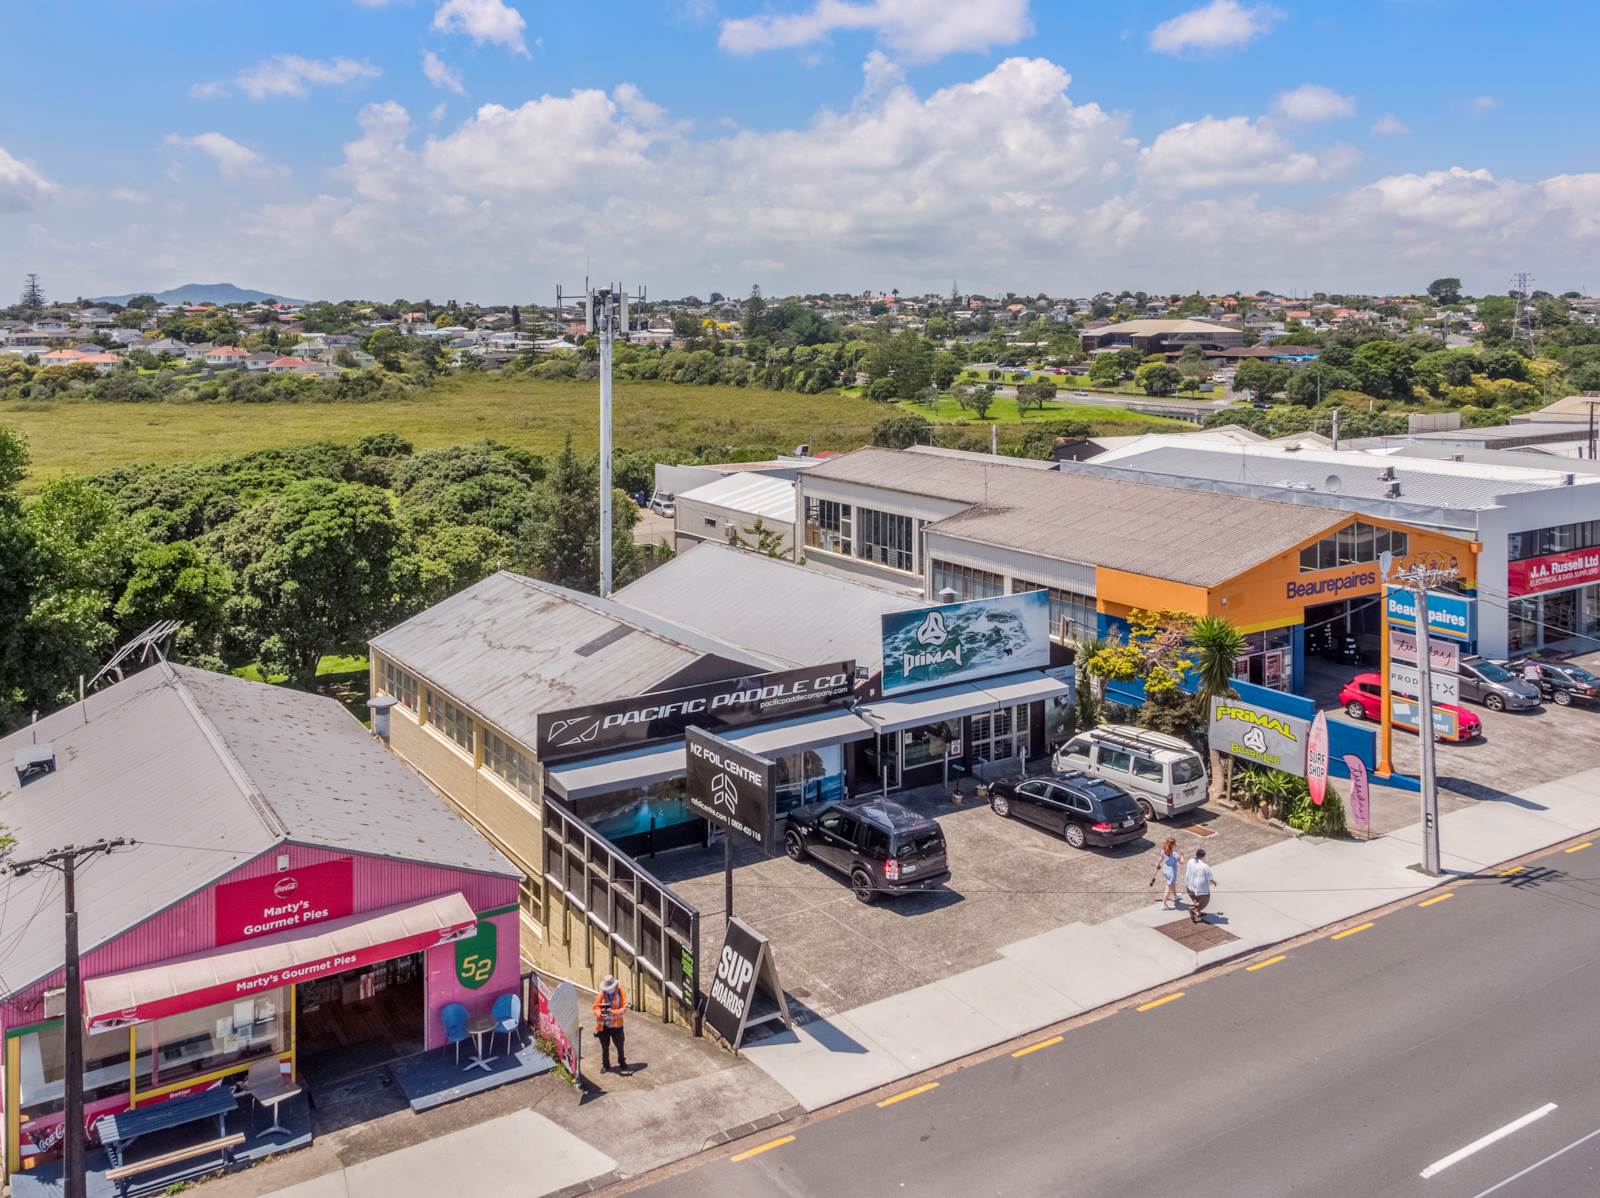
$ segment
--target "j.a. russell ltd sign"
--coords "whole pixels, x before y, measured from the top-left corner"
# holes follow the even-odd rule
[[[690,724],[715,732],[766,720],[806,714],[847,701],[851,695],[856,664],[852,659],[798,670],[756,674],[536,715],[536,754],[540,761],[549,763],[679,738]]]

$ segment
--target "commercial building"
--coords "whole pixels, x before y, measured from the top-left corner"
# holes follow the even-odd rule
[[[677,553],[703,542],[743,544],[763,552],[775,549],[791,553],[794,541],[795,484],[785,478],[753,472],[740,472],[721,476],[675,495],[674,548]]]
[[[520,874],[332,699],[159,662],[0,741],[5,824],[16,859],[121,836],[135,843],[81,865],[76,880],[82,962],[87,1120],[208,1089],[268,1059],[314,1084],[354,1058],[360,1068],[442,1044],[441,1006],[461,1001],[473,1015],[486,1015],[495,997],[521,986],[515,912]],[[64,1095],[62,881],[55,869],[39,868],[9,880],[0,910],[0,942],[6,946],[0,1008],[4,1042],[4,1156],[8,1174],[33,1167],[60,1144]]]
[[[1117,448],[1086,462],[1063,467],[1091,479],[1138,480],[1209,496],[1226,495],[1267,499],[1325,511],[1358,513],[1365,519],[1423,530],[1467,544],[1471,553],[1455,555],[1462,574],[1462,588],[1476,597],[1476,651],[1495,658],[1555,645],[1592,651],[1600,637],[1600,465],[1529,451],[1444,447],[1414,442],[1375,451],[1298,448],[1273,443],[1223,446],[1157,434]]]
[[[804,561],[882,580],[922,585],[929,597],[971,599],[1044,590],[1049,596],[1051,635],[1059,641],[1122,634],[1132,610],[1166,610],[1225,617],[1248,636],[1239,676],[1280,690],[1303,688],[1307,632],[1336,627],[1350,635],[1376,635],[1380,556],[1387,552],[1402,560],[1425,551],[1457,560],[1469,586],[1476,576],[1472,547],[1459,537],[1334,506],[1318,507],[1218,490],[1177,495],[1168,476],[1129,480],[1110,470],[919,448],[907,450],[864,449],[824,462],[799,479]]]
[[[1192,345],[1204,351],[1217,351],[1245,345],[1243,329],[1192,319],[1136,319],[1087,329],[1081,335],[1084,350],[1089,353],[1132,347],[1147,355],[1178,352]]]

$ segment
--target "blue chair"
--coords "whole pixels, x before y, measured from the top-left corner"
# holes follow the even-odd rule
[[[504,1032],[507,1037],[507,1053],[511,1053],[512,1037],[516,1036],[520,1039],[522,1003],[519,995],[513,992],[501,995],[495,1001],[491,1010],[491,1018],[496,1021],[491,1033]]]
[[[457,1065],[459,1063],[460,1045],[470,1038],[467,1028],[469,1018],[467,1009],[461,1003],[449,1003],[441,1009],[440,1015],[448,1044],[454,1044]]]

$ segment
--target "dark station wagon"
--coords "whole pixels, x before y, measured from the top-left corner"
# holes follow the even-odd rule
[[[943,832],[935,820],[886,799],[847,804],[833,802],[813,811],[791,813],[785,835],[785,851],[792,860],[814,859],[848,878],[854,895],[863,903],[871,903],[880,895],[932,889],[950,879]]]

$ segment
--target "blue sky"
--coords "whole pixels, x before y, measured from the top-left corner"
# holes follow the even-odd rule
[[[283,0],[279,3],[100,2],[9,6],[0,55],[0,255],[15,275],[36,269],[54,294],[91,294],[223,280],[299,295],[535,300],[585,271],[649,284],[653,293],[949,288],[1085,294],[1102,288],[1403,291],[1452,273],[1476,291],[1503,290],[1512,270],[1527,269],[1548,289],[1600,288],[1600,192],[1591,4],[1369,0],[1338,5],[1238,0],[1151,0],[1121,6],[1018,0],[623,0],[607,10],[520,0]]]

